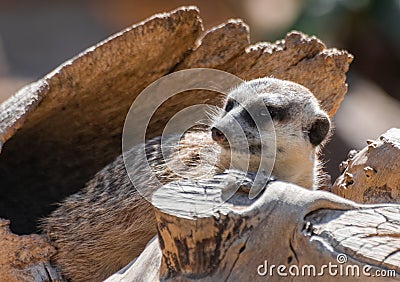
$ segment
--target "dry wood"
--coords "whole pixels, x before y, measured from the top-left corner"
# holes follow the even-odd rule
[[[348,159],[341,164],[342,173],[335,182],[332,188],[332,192],[343,197],[359,203],[400,203],[400,129],[390,129],[376,140],[371,140],[367,141],[367,146],[357,153],[352,151]]]
[[[338,274],[330,275],[327,268],[320,279],[324,281],[364,281],[382,281],[383,277],[371,277],[379,272],[386,273],[385,281],[399,281],[393,276],[400,273],[400,205],[361,205],[351,202],[327,192],[307,190],[291,184],[280,182],[274,182],[255,200],[249,200],[246,193],[238,193],[225,203],[222,199],[227,183],[220,178],[207,181],[184,181],[167,184],[153,196],[153,203],[156,207],[159,241],[153,240],[138,259],[125,269],[111,277],[106,281],[138,281],[143,274],[150,281],[190,281],[194,280],[209,281],[263,281],[270,279],[274,281],[287,280],[292,278],[287,270],[297,264],[301,272],[303,266],[306,272],[309,265],[315,265],[317,274],[323,265],[337,265]],[[272,264],[285,265],[288,276],[279,276],[276,267],[272,277],[266,272]],[[309,275],[299,275],[294,279],[302,281],[309,281],[316,278],[312,267]],[[371,278],[362,273],[363,269],[368,273]],[[352,268],[359,269],[359,277],[356,270],[352,272]]]

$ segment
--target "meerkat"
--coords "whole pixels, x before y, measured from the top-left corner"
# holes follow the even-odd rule
[[[270,78],[261,78],[246,82],[231,91],[225,99],[223,107],[212,119],[213,123],[207,130],[201,130],[185,133],[176,149],[175,158],[164,159],[161,152],[159,136],[145,143],[148,162],[162,184],[182,178],[181,174],[176,172],[179,168],[179,164],[175,165],[177,157],[185,164],[190,177],[203,176],[204,172],[211,175],[220,171],[229,166],[229,158],[241,160],[241,150],[229,144],[228,139],[236,139],[235,133],[230,125],[233,118],[239,124],[248,140],[250,156],[248,171],[255,170],[260,161],[261,144],[259,136],[266,136],[267,142],[272,133],[258,134],[255,124],[246,108],[252,106],[253,96],[257,94],[268,110],[273,121],[262,122],[259,129],[262,131],[269,127],[268,122],[274,125],[276,145],[275,162],[271,173],[280,180],[294,183],[309,189],[317,189],[319,168],[318,151],[330,132],[330,121],[328,116],[321,108],[317,100],[307,88],[293,82]],[[119,156],[115,161],[96,174],[81,191],[65,199],[53,213],[42,221],[42,227],[45,234],[58,251],[52,260],[67,279],[73,281],[102,281],[125,266],[142,252],[148,242],[156,233],[156,224],[151,204],[140,195],[133,185],[125,169],[123,157]],[[139,162],[130,172],[142,183],[151,183],[141,173],[141,165]],[[264,109],[256,107],[252,112],[264,114]],[[134,159],[137,149],[133,148],[128,152]],[[253,94],[248,92],[249,85],[253,90]],[[160,187],[148,187],[154,190]],[[178,167],[176,171],[170,168]]]
[[[225,102],[224,109],[221,114],[216,116],[211,130],[213,139],[221,146],[220,158],[222,163],[226,165],[232,159],[241,160],[241,143],[231,148],[238,135],[236,128],[232,127],[232,118],[238,123],[245,134],[250,156],[249,171],[256,171],[260,162],[261,150],[260,133],[264,134],[263,138],[277,143],[272,148],[276,149],[275,156],[275,161],[272,173],[277,179],[290,182],[309,189],[317,189],[321,179],[320,162],[318,158],[318,153],[331,128],[331,122],[326,112],[322,110],[316,98],[307,88],[292,82],[270,78],[262,78],[253,80],[241,85],[229,93]],[[253,115],[263,115],[264,105],[268,110],[273,123],[273,127],[269,124],[269,119],[264,119],[256,126],[254,119],[245,108],[247,106]],[[251,99],[251,95],[247,95],[250,87],[257,95],[257,100]],[[225,136],[226,131],[233,140],[229,142]],[[270,151],[266,154],[273,155]],[[261,101],[263,105],[257,101]]]

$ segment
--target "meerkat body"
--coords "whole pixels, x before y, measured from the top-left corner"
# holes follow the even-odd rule
[[[252,98],[247,89],[251,87],[269,111],[272,121],[264,121],[259,127],[259,131],[265,131],[273,124],[276,143],[276,157],[272,174],[280,180],[294,183],[309,189],[315,188],[318,175],[318,160],[317,156],[318,147],[328,134],[330,126],[329,118],[319,105],[316,99],[306,88],[292,82],[269,78],[262,78],[245,83],[231,92],[226,99],[224,107],[214,118],[210,135],[210,130],[200,130],[186,133],[176,148],[176,157],[165,160],[161,154],[160,137],[146,142],[146,152],[151,169],[162,184],[182,178],[186,171],[186,176],[195,177],[204,177],[218,172],[241,159],[242,151],[228,144],[227,139],[236,139],[235,132],[230,132],[232,119],[237,121],[249,142],[250,161],[248,167],[248,171],[256,171],[260,162],[260,136],[268,138],[274,133],[257,134],[257,129],[247,109],[253,106]],[[131,182],[125,169],[123,158],[119,156],[115,161],[96,174],[83,190],[65,199],[55,211],[43,221],[43,230],[58,251],[53,260],[60,268],[64,276],[73,281],[101,281],[125,266],[142,251],[149,240],[156,234],[155,221],[151,204],[140,195]],[[150,187],[154,183],[142,174],[142,164],[138,163],[135,167],[129,168],[131,174],[144,186],[148,183],[150,191],[160,187]],[[134,159],[137,149],[134,148],[129,153]],[[258,113],[264,109],[253,108],[250,112]],[[176,160],[181,159],[186,166],[182,167],[181,163]]]

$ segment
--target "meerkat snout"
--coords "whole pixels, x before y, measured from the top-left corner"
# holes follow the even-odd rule
[[[225,142],[227,142],[226,136],[224,135],[222,131],[221,131],[215,127],[212,127],[211,129],[212,139],[216,142],[221,145]]]

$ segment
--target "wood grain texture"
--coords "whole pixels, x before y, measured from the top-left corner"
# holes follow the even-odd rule
[[[245,193],[238,193],[228,201],[223,201],[221,196],[224,192],[224,183],[220,178],[195,182],[185,181],[168,184],[154,194],[153,203],[156,207],[159,241],[152,241],[142,254],[128,267],[116,275],[110,277],[108,281],[132,281],[144,272],[145,265],[147,275],[154,281],[263,281],[270,279],[274,281],[287,281],[291,276],[281,276],[275,271],[272,277],[271,272],[263,273],[265,264],[284,265],[288,274],[288,268],[294,265],[307,270],[311,264],[316,272],[311,267],[311,274],[295,276],[295,280],[308,281],[315,278],[324,265],[335,264],[339,272],[341,264],[343,269],[357,268],[360,272],[352,272],[330,275],[327,269],[318,279],[324,281],[353,281],[381,281],[382,277],[372,277],[380,270],[390,274],[384,281],[399,281],[400,227],[400,205],[361,205],[351,202],[327,192],[306,190],[298,186],[282,182],[272,182],[256,200],[249,200]],[[362,270],[368,263],[370,278],[363,274]],[[207,205],[207,212],[203,209]]]
[[[310,222],[310,228],[313,230],[311,236],[319,237],[322,240],[332,246],[339,252],[347,254],[351,258],[358,259],[372,265],[376,265],[386,269],[392,269],[400,274],[400,205],[393,206],[366,208],[359,210],[340,211],[324,210],[318,211],[305,218]]]

